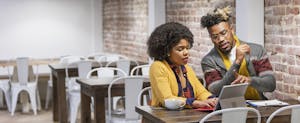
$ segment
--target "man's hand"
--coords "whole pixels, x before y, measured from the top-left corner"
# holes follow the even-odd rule
[[[237,64],[241,64],[242,60],[244,59],[245,55],[250,53],[250,49],[251,50],[249,45],[245,44],[242,44],[236,48],[236,58],[235,63]]]
[[[251,82],[251,78],[249,77],[244,76],[239,74],[235,71],[234,72],[235,79],[231,84],[247,83],[250,83]]]

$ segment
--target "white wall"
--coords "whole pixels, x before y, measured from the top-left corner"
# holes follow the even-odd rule
[[[0,59],[6,59],[21,56],[29,56],[37,58],[56,57],[69,54],[76,55],[86,55],[98,50],[103,46],[94,46],[97,45],[101,45],[102,40],[101,36],[94,36],[100,33],[101,35],[101,26],[102,21],[98,22],[102,15],[97,13],[98,7],[102,5],[101,0],[0,0]]]
[[[148,0],[148,18],[149,16],[148,21],[148,34],[150,35],[155,28],[160,25],[165,23],[166,21],[166,13],[165,4],[165,0]]]
[[[263,46],[264,46],[264,1],[262,0],[236,0],[236,32],[238,37],[242,40],[255,43],[260,44]]]

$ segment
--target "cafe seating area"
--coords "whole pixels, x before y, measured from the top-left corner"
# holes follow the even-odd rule
[[[300,0],[0,0],[0,123],[222,123],[300,123]],[[237,91],[227,91],[226,98],[221,98],[222,89],[244,84],[244,88]],[[215,14],[219,18],[222,24],[216,26],[213,22],[209,21]],[[157,60],[165,60],[162,69],[156,67]],[[181,30],[174,25],[186,27],[185,31],[174,31]],[[197,99],[195,107],[185,104],[190,104]],[[162,24],[172,25],[160,29]],[[210,59],[207,54],[212,53],[216,51]],[[249,100],[245,100],[246,95],[240,92],[246,92]],[[206,93],[205,89],[214,94]],[[157,28],[159,32],[153,34]],[[186,64],[190,67],[180,66]],[[211,19],[218,22],[219,19]],[[258,82],[267,82],[262,84]]]

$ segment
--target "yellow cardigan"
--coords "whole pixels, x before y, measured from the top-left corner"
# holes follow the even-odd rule
[[[166,61],[154,61],[151,66],[150,69],[150,79],[152,91],[152,98],[151,105],[154,106],[164,106],[164,100],[167,99],[172,98],[176,98],[181,100],[186,101],[186,98],[177,96],[178,92],[178,86],[177,82],[176,77],[173,72],[169,65]],[[213,95],[205,89],[196,76],[194,72],[190,66],[186,65],[185,65],[187,72],[187,77],[192,87],[194,92],[195,100],[206,100],[209,96]]]

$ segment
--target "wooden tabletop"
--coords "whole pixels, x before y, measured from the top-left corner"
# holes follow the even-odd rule
[[[191,109],[187,109],[176,111],[166,110],[168,109],[146,106],[139,106],[137,107],[136,108],[136,112],[137,112],[143,116],[143,119],[145,123],[197,123],[205,116],[210,112],[195,111],[197,110]],[[262,123],[264,123],[267,119],[269,115],[281,107],[258,107],[257,109],[259,110],[262,116]],[[276,116],[276,117],[272,123],[281,123],[288,122],[291,112],[289,111],[285,111]],[[247,123],[256,123],[256,116],[253,112],[249,112],[248,116]],[[216,116],[211,118],[208,122],[220,122],[221,118],[221,116]],[[289,100],[285,101],[290,103],[288,104],[298,104],[300,103],[296,100]]]

